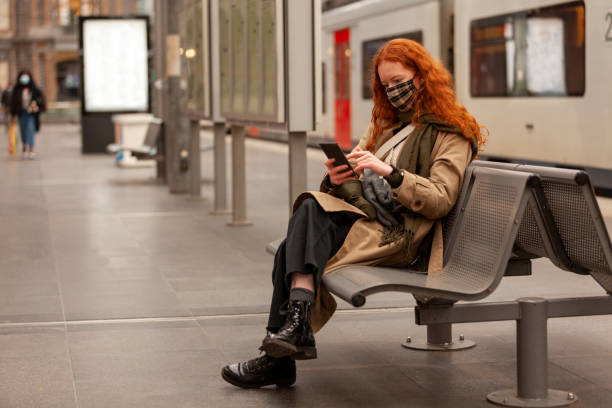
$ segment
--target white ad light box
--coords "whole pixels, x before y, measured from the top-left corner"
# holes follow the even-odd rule
[[[84,111],[89,113],[102,112],[110,112],[149,111],[148,33],[147,20],[143,18],[123,18],[119,19],[84,19],[82,29],[83,65],[84,83]]]

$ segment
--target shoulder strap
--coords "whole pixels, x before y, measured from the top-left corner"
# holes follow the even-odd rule
[[[389,151],[390,151],[396,146],[405,140],[415,128],[412,124],[408,124],[395,135],[386,142],[376,151],[375,156],[380,159],[386,156]]]

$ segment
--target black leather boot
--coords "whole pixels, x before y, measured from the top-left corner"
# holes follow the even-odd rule
[[[226,366],[222,369],[222,377],[228,382],[233,385],[244,388],[258,388],[270,385],[276,385],[279,387],[288,387],[294,384],[296,380],[296,367],[295,362],[290,357],[278,358],[273,358],[267,355],[266,355],[244,362],[233,364]]]
[[[277,333],[269,333],[263,340],[262,347],[266,354],[273,357],[278,357],[290,356],[294,359],[299,360],[313,359],[317,357],[315,341],[311,325],[311,303],[307,301],[295,300],[291,300],[288,305],[288,309],[285,324],[281,327]]]

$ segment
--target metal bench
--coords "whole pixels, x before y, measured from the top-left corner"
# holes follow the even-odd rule
[[[492,168],[537,175],[540,181],[532,189],[533,196],[522,220],[516,240],[517,250],[530,258],[547,257],[561,269],[580,274],[590,274],[606,292],[604,296],[558,299],[531,298],[508,302],[457,305],[443,310],[419,306],[415,310],[417,324],[433,324],[513,320],[517,320],[517,368],[518,390],[507,390],[493,393],[488,396],[489,401],[508,406],[564,406],[576,401],[577,397],[571,393],[548,390],[547,318],[612,314],[612,269],[612,246],[588,176],[584,171],[477,161],[470,168]]]
[[[328,290],[356,307],[363,306],[368,295],[385,291],[407,292],[427,301],[419,302],[415,310],[416,324],[428,326],[426,345],[405,345],[414,348],[445,350],[472,346],[452,342],[452,323],[460,323],[511,320],[517,320],[517,390],[507,390],[491,393],[487,398],[492,402],[507,406],[566,406],[578,400],[572,393],[548,389],[547,318],[612,314],[612,269],[612,246],[587,174],[581,171],[499,163],[476,161],[466,171],[463,188],[454,210],[444,222],[445,258],[443,271],[434,275],[415,274],[406,269],[376,267],[346,266],[324,276],[322,282]],[[561,299],[524,298],[507,302],[454,304],[458,301],[480,300],[493,292],[504,275],[513,275],[513,265],[525,272],[525,262],[537,257],[547,257],[561,269],[581,274],[590,274],[607,292],[605,296]],[[268,245],[267,250],[273,253],[280,241]]]
[[[158,154],[158,141],[161,134],[161,129],[164,122],[160,119],[154,117],[150,123],[149,123],[142,146],[134,147],[128,147],[121,144],[111,144],[107,145],[107,152],[113,154],[129,150],[130,154],[138,159],[152,159]]]

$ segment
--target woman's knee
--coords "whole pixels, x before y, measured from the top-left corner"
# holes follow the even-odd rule
[[[320,206],[319,205],[315,198],[311,197],[310,197],[308,198],[307,198],[303,201],[298,209],[302,208],[309,209],[316,209]]]
[[[296,210],[294,214],[294,216],[298,214],[311,214],[315,213],[322,212],[322,209],[319,204],[315,198],[310,197],[306,199],[305,199]]]

